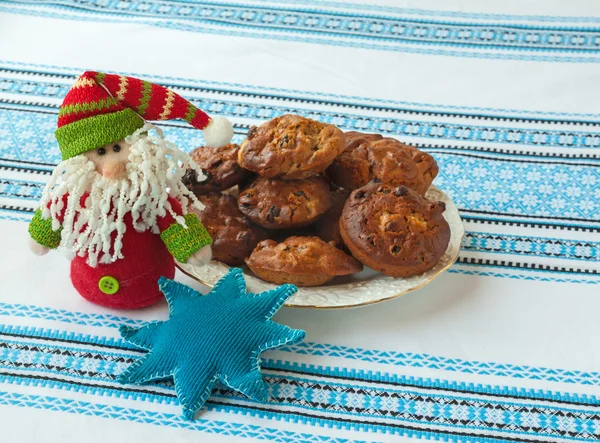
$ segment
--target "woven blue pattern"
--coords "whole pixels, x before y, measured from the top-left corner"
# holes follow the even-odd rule
[[[132,364],[119,378],[120,382],[137,384],[173,377],[178,398],[188,419],[192,419],[209,397],[216,383],[219,382],[248,397],[264,401],[268,400],[268,392],[261,375],[259,359],[261,352],[298,342],[304,338],[305,332],[272,322],[271,318],[290,296],[298,290],[292,285],[284,285],[270,291],[257,294],[247,292],[242,270],[233,267],[214,287],[208,294],[204,295],[180,283],[161,277],[159,285],[169,304],[170,317],[168,321],[149,323],[139,328],[124,326],[120,328],[121,335],[128,341],[149,351],[146,355]]]
[[[598,62],[597,52],[600,47],[600,38],[597,29],[582,28],[576,29],[555,24],[542,26],[523,24],[492,23],[485,25],[477,22],[486,15],[473,15],[474,22],[455,22],[442,19],[424,18],[413,19],[400,16],[383,16],[378,12],[354,14],[351,7],[340,10],[323,11],[317,6],[312,9],[300,9],[292,2],[286,2],[280,6],[244,4],[219,4],[215,2],[199,1],[176,4],[157,1],[132,2],[96,0],[86,1],[84,8],[78,0],[47,1],[49,8],[34,10],[18,6],[29,1],[13,0],[14,5],[1,7],[0,10],[9,10],[31,15],[98,22],[124,23],[132,19],[147,25],[193,32],[261,38],[383,50],[470,57],[581,62]],[[404,11],[397,9],[397,13],[404,15]],[[553,54],[544,57],[541,53]]]
[[[299,113],[350,130],[374,131],[401,136],[421,137],[490,143],[523,144],[537,146],[587,148],[600,146],[600,136],[593,132],[570,130],[529,129],[512,126],[502,127],[484,126],[472,123],[456,124],[438,121],[415,121],[411,119],[357,115],[350,112],[328,112],[324,110],[312,110],[299,105],[294,107],[273,105],[266,106],[233,99],[216,100],[212,99],[192,99],[195,105],[209,112],[216,113],[235,118],[248,118],[269,119],[285,113]],[[68,90],[69,85],[36,80],[34,84],[29,80],[21,81],[4,77],[0,89],[11,93],[39,97],[63,97]],[[14,124],[20,129],[31,129],[32,119],[28,118],[16,118]],[[54,104],[45,108],[57,110],[58,106]]]
[[[253,438],[272,442],[287,443],[291,441],[298,441],[320,443],[345,443],[350,440],[339,438],[328,438],[324,436],[314,435],[307,433],[300,433],[257,426],[198,419],[192,422],[169,413],[157,413],[138,409],[92,403],[83,401],[76,401],[48,396],[27,395],[15,393],[0,392],[0,404],[62,412],[140,423],[203,431],[216,435],[233,436],[237,438]]]
[[[600,49],[600,39],[595,31],[589,30],[571,30],[558,27],[547,29],[530,26],[513,27],[496,25],[478,26],[474,24],[419,20],[393,19],[375,15],[371,16],[349,12],[334,14],[325,14],[317,9],[293,11],[288,7],[254,7],[250,5],[223,5],[201,1],[180,5],[154,1],[146,1],[140,4],[115,1],[94,0],[86,2],[86,7],[95,11],[126,16],[147,16],[165,19],[183,19],[200,23],[224,23],[232,27],[267,29],[275,29],[291,32],[315,34],[325,33],[333,35],[375,40],[384,39],[401,42],[434,43],[461,46],[478,46],[492,48],[510,48],[582,51]],[[79,6],[79,2],[73,0],[59,3],[73,8]]]
[[[508,250],[516,254],[525,254],[543,257],[557,257],[574,260],[587,259],[594,261],[600,261],[600,242],[590,241],[582,241],[563,239],[551,239],[536,237],[523,238],[515,235],[503,235],[491,233],[484,233],[468,233],[465,237],[463,244],[463,249],[472,251],[485,252],[500,252],[504,253]]]
[[[263,363],[267,391],[270,398],[269,404],[250,402],[264,411],[253,413],[265,417],[273,417],[274,413],[286,421],[288,408],[299,408],[325,414],[324,420],[341,429],[352,429],[356,426],[365,426],[373,430],[385,429],[394,434],[401,433],[407,425],[426,419],[431,431],[438,426],[446,426],[461,434],[476,431],[501,431],[505,436],[515,435],[525,439],[527,435],[598,439],[600,401],[595,397],[529,391],[487,386],[469,386],[418,380],[400,380],[387,374],[362,374],[338,369],[312,368],[267,360]],[[56,389],[157,403],[177,404],[175,389],[170,381],[147,384],[143,389],[129,385],[124,391],[116,381],[119,374],[138,357],[129,353],[75,347],[67,348],[18,340],[9,340],[0,354],[1,369],[11,371],[28,364],[27,372],[46,373],[45,377],[21,375],[0,376],[2,382],[30,386],[35,385]],[[208,410],[220,410],[244,414],[251,413],[232,400],[246,401],[244,396],[226,388],[218,388],[207,403]],[[386,421],[377,426],[367,424],[373,418]],[[341,423],[333,419],[340,414],[350,418]],[[310,419],[301,414],[297,419],[310,424]],[[387,384],[385,388],[377,386],[384,380]],[[11,362],[5,361],[7,355],[11,356]]]
[[[114,380],[121,375],[142,351],[129,346],[127,342],[108,342],[98,337],[88,337],[84,340],[77,336],[59,337],[39,331],[35,332],[15,329],[11,332],[0,331],[4,337],[1,356],[1,367],[6,370],[15,369],[27,364],[27,371],[40,371],[49,374],[61,374],[66,372],[81,379],[92,380]],[[319,377],[358,383],[386,384],[393,387],[403,387],[409,389],[429,389],[433,391],[450,393],[454,395],[461,393],[469,395],[490,394],[513,399],[547,401],[556,403],[600,405],[600,398],[594,396],[573,394],[561,392],[526,389],[508,386],[497,386],[468,383],[460,383],[437,379],[401,376],[386,372],[351,370],[339,367],[319,366],[286,362],[266,358],[261,361],[261,367],[271,374],[267,379],[275,373],[286,373],[304,377]],[[530,374],[554,373],[555,381],[568,382],[565,376],[572,377],[578,371],[563,371],[528,367]],[[579,374],[580,378],[576,382],[585,384],[584,377],[588,380],[587,384],[600,385],[600,380],[597,373]],[[141,388],[130,386],[128,392],[148,393]],[[485,362],[486,367],[504,367],[511,366]],[[525,368],[513,368],[516,375],[520,370],[523,375],[527,375]],[[171,382],[167,381],[156,386],[172,386]],[[29,377],[32,383],[42,379]],[[504,373],[504,377],[511,377],[510,373]],[[21,377],[21,383],[28,377]],[[90,346],[94,348],[94,352],[90,352]],[[12,380],[9,375],[6,380]],[[428,356],[432,360],[436,357]],[[493,375],[501,375],[497,372]]]
[[[406,353],[374,349],[353,348],[349,347],[324,343],[305,342],[297,345],[282,347],[280,351],[289,352],[290,356],[297,355],[304,355],[341,358],[369,363],[385,364],[397,367],[404,367],[423,368],[470,374],[500,376],[520,379],[541,380],[565,383],[600,386],[600,372],[594,371],[581,371],[558,368],[540,367],[500,363],[489,361],[477,361],[415,353]],[[46,339],[52,342],[59,342],[66,346],[73,344],[95,345],[110,350],[123,350],[132,351],[138,348],[123,340],[106,337],[99,337],[63,331],[38,328],[16,327],[8,325],[0,325],[0,334],[9,337],[25,337],[31,339]],[[25,358],[35,361],[44,358],[42,354],[37,354],[37,349],[29,349]],[[78,323],[76,319],[78,313],[74,313],[73,318],[69,322]],[[62,316],[62,321],[66,321],[67,316]],[[31,318],[38,318],[35,312]],[[52,319],[51,316],[41,318]],[[12,351],[9,355],[15,355]]]

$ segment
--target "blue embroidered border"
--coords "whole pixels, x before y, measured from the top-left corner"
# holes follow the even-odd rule
[[[556,368],[535,367],[526,365],[503,364],[492,362],[482,362],[422,354],[355,348],[322,343],[306,342],[300,344],[281,348],[280,351],[291,353],[342,358],[387,365],[426,368],[446,371],[527,379],[566,383],[573,383],[585,385],[600,385],[600,373],[592,371],[581,371]],[[6,325],[0,324],[0,334],[12,335],[19,337],[57,339],[78,344],[95,344],[120,350],[134,348],[120,339],[105,337],[98,337],[57,330]],[[72,313],[68,311],[61,311],[57,321],[80,324],[87,321],[85,317],[91,317],[93,322],[105,322],[96,314]],[[33,318],[55,319],[54,314],[37,311]],[[12,315],[12,311],[6,309],[4,304],[0,304],[0,315]],[[20,305],[19,310],[23,316],[28,307]],[[105,326],[109,327],[117,327],[109,320]]]
[[[306,433],[301,433],[234,422],[227,422],[198,419],[194,421],[185,420],[180,415],[128,408],[47,396],[29,395],[0,391],[0,404],[70,413],[156,425],[201,431],[209,433],[244,438],[252,438],[283,443],[288,443],[294,441],[311,443],[345,443],[350,440]]]
[[[414,424],[430,426],[429,431],[443,433],[464,433],[470,431],[492,431],[518,435],[557,436],[574,439],[586,439],[594,436],[594,421],[600,421],[599,410],[589,410],[590,406],[598,406],[597,398],[579,397],[576,406],[572,399],[565,400],[562,393],[559,398],[572,404],[553,405],[530,403],[533,398],[527,397],[527,403],[519,403],[516,398],[497,397],[498,386],[483,394],[484,398],[472,398],[473,392],[448,393],[438,388],[427,392],[395,387],[357,386],[351,379],[342,383],[330,380],[322,381],[318,379],[339,376],[339,370],[328,368],[316,374],[311,365],[313,379],[302,376],[269,374],[267,378],[271,397],[270,403],[262,405],[235,395],[228,390],[219,389],[209,404],[209,409],[230,413],[237,413],[322,426],[332,426],[342,429],[397,433]],[[104,353],[88,348],[63,349],[50,345],[10,340],[0,342],[0,355],[1,367],[21,373],[3,373],[0,379],[6,383],[32,385],[154,402],[175,403],[171,383],[164,383],[142,387],[123,387],[115,383],[115,378],[133,359],[131,354]],[[36,375],[32,371],[66,376],[77,379],[97,380],[109,384],[100,385]],[[287,365],[267,360],[265,367],[272,371]],[[274,404],[297,409],[293,410],[271,409]],[[540,401],[557,401],[557,395],[551,398],[547,396]],[[249,407],[229,402],[235,397],[238,402],[246,403]],[[308,416],[296,410],[311,411]],[[568,415],[568,429],[563,420]],[[374,423],[374,418],[388,420]],[[340,420],[334,419],[337,415],[346,417]],[[228,400],[224,404],[215,399]],[[318,414],[335,414],[330,416]]]
[[[89,19],[93,16],[113,21],[121,20],[125,17],[156,26],[182,28],[189,31],[204,32],[219,32],[215,29],[209,30],[206,26],[217,26],[223,29],[239,29],[255,37],[270,31],[279,33],[269,37],[282,39],[287,34],[293,34],[292,38],[304,40],[301,36],[323,37],[325,44],[335,44],[337,39],[343,38],[353,40],[370,41],[375,48],[378,42],[383,43],[380,49],[391,49],[385,43],[399,45],[431,45],[457,47],[479,50],[490,50],[507,49],[511,50],[575,52],[596,52],[600,44],[594,28],[580,28],[537,26],[524,23],[471,23],[431,19],[419,19],[357,13],[355,8],[344,10],[314,10],[244,4],[227,4],[211,2],[197,2],[193,4],[169,4],[148,0],[141,4],[120,2],[88,1],[83,5],[77,1],[64,0],[45,4],[63,13],[63,18],[74,18],[67,13],[76,14],[83,19]],[[15,1],[27,5],[29,1]],[[48,10],[40,12],[49,14]]]
[[[512,145],[523,145],[539,147],[582,148],[586,149],[600,147],[600,133],[592,131],[593,127],[581,126],[587,131],[580,131],[573,129],[549,129],[545,127],[532,128],[511,126],[481,125],[473,122],[453,123],[441,120],[419,119],[417,115],[384,116],[358,114],[347,111],[343,112],[295,106],[255,103],[238,100],[234,96],[214,98],[189,98],[192,102],[205,111],[230,117],[254,119],[262,121],[287,113],[295,113],[336,125],[343,129],[382,133],[396,136],[415,137],[438,140],[467,141],[479,143],[488,143]],[[35,81],[37,92],[31,92],[32,80],[5,79],[3,88],[11,94],[33,96],[39,95],[60,99],[69,89],[69,85],[47,82],[40,80]],[[29,102],[23,104],[11,102],[3,106],[4,110],[16,112],[20,109],[42,112],[49,115],[39,123],[47,124],[46,119],[57,112],[58,106],[54,104]],[[32,119],[28,116],[20,118]],[[22,121],[18,119],[15,123]]]
[[[354,105],[364,103],[379,105],[383,104],[409,108],[413,110],[423,110],[433,112],[444,110],[495,114],[499,113],[506,114],[504,118],[511,118],[518,114],[537,118],[544,116],[555,118],[577,118],[581,119],[592,118],[600,119],[600,113],[583,113],[557,112],[538,110],[479,107],[429,103],[411,102],[364,96],[344,95],[321,92],[272,87],[264,85],[256,85],[169,76],[153,75],[137,72],[123,71],[116,74],[138,77],[168,85],[169,87],[190,88],[223,87],[227,92],[241,93],[276,94],[281,93],[286,100],[299,100],[303,97],[317,100],[327,98]],[[29,63],[0,59],[0,69],[16,69],[21,73],[40,75],[47,79],[58,76],[69,76],[68,84],[72,84],[81,73],[85,71],[85,67],[72,67],[43,64]]]
[[[345,419],[331,423],[335,427],[353,430],[360,429],[375,432],[383,430],[394,433],[406,427],[406,423],[423,424],[423,416],[427,417],[426,423],[442,433],[455,429],[501,432],[505,434],[558,436],[575,439],[585,439],[594,436],[594,421],[600,421],[598,411],[563,405],[557,406],[516,402],[506,398],[467,398],[438,391],[426,392],[376,387],[309,379],[302,377],[269,375],[267,379],[270,387],[271,402],[263,407],[258,403],[245,400],[242,396],[236,396],[238,401],[249,404],[249,410],[240,410],[240,404],[219,404],[214,399],[209,405],[209,409],[301,422],[314,425],[328,426],[333,417],[315,416],[309,420],[299,412],[269,409],[269,404],[278,404],[317,413],[341,414]],[[132,360],[130,354],[115,356],[88,349],[54,351],[55,347],[31,343],[12,342],[12,346],[0,347],[0,358],[3,368],[69,375],[67,376],[114,383],[114,378]],[[72,381],[13,373],[0,378],[6,383],[32,384],[104,395],[106,394],[145,401],[158,401],[166,395],[171,403],[175,402],[170,384],[159,386],[172,392],[140,390],[136,387],[126,388],[110,385],[91,385]],[[220,389],[213,398],[231,399],[234,393]],[[389,419],[393,422],[368,422],[372,418]],[[563,417],[569,416],[568,429],[564,428]],[[117,360],[122,363],[116,374],[114,365]],[[359,417],[360,421],[354,422],[347,417]],[[539,429],[533,430],[534,421]]]
[[[430,43],[411,42],[410,44],[385,44],[373,42],[365,43],[365,37],[348,40],[335,40],[325,35],[321,37],[319,33],[298,32],[291,35],[282,33],[278,34],[264,32],[265,29],[252,32],[248,30],[243,31],[233,30],[241,28],[241,25],[233,25],[228,29],[222,29],[208,28],[202,24],[175,22],[164,20],[137,18],[122,18],[88,10],[86,15],[73,16],[66,13],[70,9],[63,7],[56,7],[63,12],[53,12],[46,10],[34,10],[22,8],[0,6],[0,12],[8,12],[31,16],[55,18],[76,21],[126,23],[131,23],[132,19],[137,23],[169,29],[191,32],[201,32],[207,34],[247,37],[285,41],[301,41],[306,43],[358,48],[384,50],[396,52],[475,58],[513,60],[521,60],[547,62],[592,63],[600,63],[600,58],[592,50],[588,51],[591,55],[586,57],[562,55],[561,49],[551,56],[537,55],[540,49],[535,49],[523,54],[518,54],[513,50],[506,52],[495,51],[481,52],[474,51],[479,47],[475,45],[464,45],[466,50],[436,49],[431,49],[427,47]]]
[[[262,366],[265,370],[291,378],[296,374],[306,381],[306,376],[315,376],[318,381],[324,379],[342,380],[347,387],[356,387],[357,382],[389,387],[385,392],[407,392],[416,395],[420,392],[413,389],[431,390],[457,398],[456,394],[474,396],[493,396],[510,402],[519,401],[538,401],[556,404],[584,406],[600,406],[600,398],[595,396],[503,386],[478,384],[400,375],[386,372],[357,370],[338,367],[323,366],[263,358]],[[22,336],[12,340],[5,335],[0,340],[0,365],[6,369],[65,374],[86,380],[114,381],[143,351],[122,348],[118,353],[112,348],[105,348],[100,344],[83,344],[94,348],[80,347],[62,342],[55,345],[51,338]],[[161,383],[156,386],[171,388],[171,384]]]

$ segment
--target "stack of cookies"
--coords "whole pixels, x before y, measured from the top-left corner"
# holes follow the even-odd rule
[[[213,254],[215,259],[235,267],[245,262],[260,279],[278,284],[291,283],[300,286],[322,285],[335,277],[360,272],[365,265],[391,276],[405,277],[421,273],[433,267],[447,248],[451,231],[443,217],[444,203],[428,201],[424,195],[438,171],[436,162],[430,155],[392,139],[373,134],[353,132],[344,133],[334,126],[295,115],[284,115],[249,130],[247,138],[238,146],[233,144],[216,149],[199,148],[190,154],[207,177],[200,182],[192,170],[186,175],[186,183],[206,207],[199,216],[213,238]],[[235,186],[238,191],[237,200],[229,189]]]

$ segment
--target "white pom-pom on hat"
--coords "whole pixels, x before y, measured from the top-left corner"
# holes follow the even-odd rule
[[[227,118],[220,116],[212,117],[208,125],[203,130],[204,134],[205,144],[208,147],[218,148],[229,143],[234,133],[232,124]]]

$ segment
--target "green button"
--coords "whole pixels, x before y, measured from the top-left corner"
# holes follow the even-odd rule
[[[103,276],[99,281],[98,285],[100,290],[104,293],[109,295],[113,295],[118,291],[119,287],[119,283],[114,277],[110,276]]]

